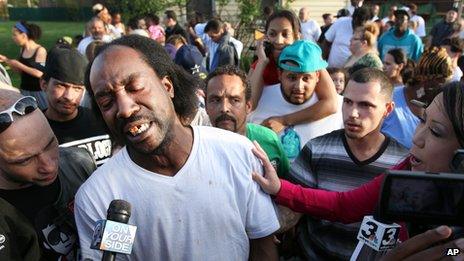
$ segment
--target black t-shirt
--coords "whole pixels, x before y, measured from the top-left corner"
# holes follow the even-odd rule
[[[0,260],[17,261],[15,260],[21,261],[25,260],[32,261],[40,260],[40,250],[37,238],[37,235],[31,223],[26,219],[22,213],[6,201],[0,198],[0,208],[1,212],[0,217]]]
[[[102,165],[107,159],[111,157],[112,145],[110,137],[107,133],[105,127],[105,123],[98,119],[90,109],[83,107],[78,107],[78,115],[72,120],[61,122],[48,119],[48,121],[61,147],[79,147],[87,149],[93,156],[98,166]]]
[[[80,186],[90,175],[96,168],[94,159],[87,150],[79,148],[60,148],[59,171],[58,178],[51,184],[47,186],[41,187],[35,185],[24,189],[16,190],[4,190],[0,189],[0,197],[7,201],[24,215],[35,228],[38,236],[39,244],[42,250],[42,260],[58,260],[59,257],[65,257],[69,258],[76,257],[78,240],[73,211],[74,196]],[[3,211],[0,211],[0,219],[11,214]]]

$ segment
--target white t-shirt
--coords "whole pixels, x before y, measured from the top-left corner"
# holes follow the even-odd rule
[[[92,36],[87,36],[80,41],[78,47],[77,45],[77,49],[82,55],[86,56],[86,50],[89,44],[95,40]],[[108,42],[112,41],[112,40],[111,36],[107,35],[104,35],[102,39],[103,42]]]
[[[381,21],[384,26],[388,21],[392,20],[387,16],[385,17],[381,20]]]
[[[280,84],[275,84],[277,85],[268,86],[264,88],[257,107],[250,115],[248,121],[259,125],[266,119],[273,116],[280,116],[296,112],[309,107],[318,101],[317,95],[314,93],[310,99],[301,105],[292,104],[286,101],[281,92]],[[343,119],[341,111],[343,97],[338,95],[338,108],[337,113],[331,115],[320,120],[309,123],[300,124],[293,127],[300,137],[300,142],[302,146],[308,142],[309,140],[341,128],[343,128]],[[280,133],[281,136],[284,133]]]
[[[220,260],[225,258],[229,260],[247,260],[249,255],[249,239],[261,238],[270,235],[280,227],[273,203],[270,199],[251,178],[252,170],[262,174],[262,167],[257,158],[251,153],[252,144],[246,137],[227,131],[215,128],[195,126],[193,146],[189,157],[184,165],[175,176],[170,177],[145,170],[131,160],[125,147],[102,166],[83,184],[76,195],[75,208],[75,215],[80,241],[82,259],[89,258],[100,261],[102,253],[90,248],[95,221],[106,218],[106,210],[113,199],[124,199],[132,205],[132,214],[128,223],[138,226],[131,255],[117,255],[119,260]]]
[[[307,22],[301,22],[301,28],[303,39],[308,40],[315,42],[317,42],[321,34],[321,30],[319,25],[316,21],[312,20],[308,20]]]
[[[410,21],[415,22],[417,22],[417,27],[415,31],[415,34],[420,37],[425,37],[426,35],[426,30],[425,23],[424,19],[421,16],[415,15],[410,18]]]
[[[353,34],[353,29],[351,23],[353,18],[349,17],[341,17],[329,28],[325,34],[326,40],[332,43],[328,61],[329,67],[342,68],[348,59],[351,55],[351,51],[349,49],[350,44],[350,40]]]
[[[463,73],[459,66],[456,66],[453,70],[453,74],[451,79],[450,82],[457,82],[455,81],[459,82],[461,79],[463,75]]]

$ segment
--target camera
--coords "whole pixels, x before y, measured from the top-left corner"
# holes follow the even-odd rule
[[[404,171],[388,171],[383,183],[379,204],[378,213],[379,219],[389,221],[401,221],[412,222],[418,224],[440,224],[464,226],[464,150],[457,150],[451,164],[452,173],[439,173]]]

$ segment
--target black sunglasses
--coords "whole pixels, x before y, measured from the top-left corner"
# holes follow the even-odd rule
[[[19,114],[17,115],[23,116],[28,114],[32,112],[38,108],[38,106],[37,102],[35,98],[31,96],[25,96],[16,101],[11,107],[4,111],[0,112],[0,133],[7,129],[13,122],[14,120],[13,116],[13,112]]]

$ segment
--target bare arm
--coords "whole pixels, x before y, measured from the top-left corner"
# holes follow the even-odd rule
[[[15,70],[24,72],[37,78],[40,78],[43,74],[43,72],[35,68],[27,66],[15,59],[9,59],[5,57],[5,62],[11,67]],[[40,63],[45,63],[46,57],[46,51],[43,47],[39,47],[39,51],[38,49],[36,57],[35,62]]]
[[[252,90],[252,94],[251,98],[252,104],[252,110],[256,109],[262,93],[264,83],[263,80],[263,73],[265,68],[269,62],[269,58],[267,58],[264,49],[263,42],[259,40],[257,44],[258,60],[255,69],[250,69],[248,75],[248,79],[250,82]]]
[[[280,225],[280,229],[276,232],[276,234],[283,233],[289,230],[295,226],[298,222],[302,216],[303,214],[296,212],[293,211],[285,206],[277,205],[279,214],[278,216]]]
[[[294,125],[316,121],[328,116],[337,112],[338,104],[337,95],[334,84],[329,74],[326,69],[320,70],[320,79],[316,86],[315,91],[319,100],[313,105],[309,107],[293,113],[281,116],[271,117],[263,121],[262,125],[269,127],[278,133],[283,130],[285,126]]]
[[[256,261],[254,260],[276,261],[278,260],[278,253],[277,248],[274,242],[274,235],[269,235],[269,236],[262,238],[254,239],[250,240],[250,253],[249,260]]]

